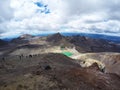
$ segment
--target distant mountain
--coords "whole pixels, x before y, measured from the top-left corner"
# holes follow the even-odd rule
[[[34,37],[34,36],[27,34],[26,34],[19,36],[19,37],[12,40],[10,41],[13,43],[20,44],[24,43],[28,43],[30,39]]]
[[[96,34],[82,33],[61,33],[62,35],[67,36],[76,36],[76,35],[89,37],[99,39],[104,39],[112,42],[119,43],[120,43],[120,36],[112,36],[100,34]]]
[[[104,39],[112,42],[119,43],[120,43],[120,36],[112,36],[100,34],[96,34],[82,33],[61,33],[61,35],[66,36],[76,36],[76,35],[89,37],[99,39]],[[26,34],[19,36],[19,38],[24,38],[25,36],[25,38],[29,37],[33,37],[32,35]],[[42,33],[44,34],[39,34],[33,36],[52,36],[51,35],[53,34],[47,34],[49,33],[46,34]],[[3,38],[3,40],[8,41],[10,41],[16,37],[11,37],[13,38]],[[60,34],[60,33],[59,32],[59,34]]]
[[[40,53],[44,51],[45,51],[45,47],[47,51],[50,48],[57,47],[55,46],[60,47],[73,48],[79,52],[82,53],[91,53],[95,52],[93,53],[100,52],[120,52],[120,45],[107,40],[97,38],[93,38],[85,36],[75,35],[77,36],[65,36],[59,33],[56,33],[56,34],[45,36],[37,37],[39,36],[34,36],[26,34],[19,37],[15,39],[13,39],[10,43],[11,46],[9,46],[13,48],[12,49],[11,51],[9,47],[9,52],[8,50],[7,54],[10,54],[12,52],[12,54],[19,53],[17,54],[24,53],[28,54],[32,53],[32,54],[36,52],[37,53],[39,54]],[[26,48],[30,46],[30,47],[33,46],[33,48],[28,48],[30,49]],[[43,49],[40,48],[43,47]],[[20,49],[19,47],[20,45]]]
[[[88,37],[82,36],[78,36],[80,35],[76,36],[72,36],[70,40],[69,41],[76,46],[77,50],[81,52],[81,51],[85,52],[83,51],[88,52],[120,52],[120,45],[118,45],[114,43],[112,43],[106,40],[102,39],[96,39]]]
[[[54,45],[58,45],[71,46],[69,47],[73,46],[77,48],[76,49],[80,52],[120,52],[120,45],[118,45],[114,43],[113,43],[110,41],[103,39],[98,38],[94,38],[90,37],[77,35],[65,36],[59,33],[58,33],[51,35],[47,37],[47,41],[53,44]]]
[[[57,34],[50,35],[47,37],[47,41],[50,42],[54,42],[54,43],[59,41],[65,36],[63,36],[59,33],[55,33]]]
[[[69,41],[67,37],[59,33],[57,33],[52,35],[46,36],[46,41],[50,43],[48,44],[52,44],[53,46],[57,45],[55,46],[60,46],[73,47],[73,46]]]
[[[24,34],[19,37],[17,38],[20,39],[29,39],[35,37],[29,34]]]

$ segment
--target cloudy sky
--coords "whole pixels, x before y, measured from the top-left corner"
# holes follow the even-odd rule
[[[28,33],[29,34],[39,34],[44,33],[63,32],[75,32],[80,33],[78,32],[87,33],[95,33],[102,34],[115,35],[119,36],[120,34],[120,0],[0,0],[0,37],[5,37],[19,35]]]

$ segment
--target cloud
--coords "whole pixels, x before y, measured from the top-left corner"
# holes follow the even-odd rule
[[[120,33],[120,15],[119,17],[120,12],[119,7],[120,9],[120,1],[118,0],[106,0],[102,1],[98,0],[90,0],[92,1],[88,0],[65,0],[68,5],[68,16],[69,18],[66,24],[65,25],[69,30],[70,28],[68,27],[71,27],[74,33],[74,31],[78,32],[97,33],[112,34],[110,35],[114,34],[119,35]]]
[[[0,9],[1,7],[0,14],[0,22],[7,21],[5,20],[10,20],[13,16],[13,10],[10,6],[10,1],[8,0],[0,0]]]
[[[9,36],[12,35],[18,35],[27,33],[34,34],[42,33],[57,32],[76,32],[93,33],[97,33],[115,35],[119,35],[120,33],[120,9],[119,11],[120,5],[120,1],[118,0],[103,0],[105,1],[99,0],[4,0],[0,1],[0,9],[1,7],[0,16],[0,36],[3,37]]]

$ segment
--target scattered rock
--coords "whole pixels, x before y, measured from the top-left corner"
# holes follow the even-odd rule
[[[46,65],[44,69],[47,70],[51,70],[52,69],[51,66],[47,65],[47,67]]]

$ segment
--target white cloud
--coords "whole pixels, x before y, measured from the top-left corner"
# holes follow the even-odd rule
[[[9,3],[11,2],[8,0],[0,0],[0,10],[1,8],[0,13],[0,22],[4,22],[3,21],[11,19],[13,15],[13,11],[12,8],[11,8]]]
[[[38,33],[55,32],[76,32],[95,33],[102,33],[119,35],[120,33],[120,12],[119,7],[120,9],[120,1],[118,0],[103,0],[105,1],[99,0],[3,0],[5,1],[0,1],[0,8],[2,8],[0,12],[0,36],[4,36],[11,35],[29,33],[34,34]],[[38,7],[35,3],[37,2],[41,2],[43,5],[47,5],[46,8],[50,10],[50,13],[48,14],[43,13],[45,12],[40,13],[40,12],[45,10],[45,7]]]

